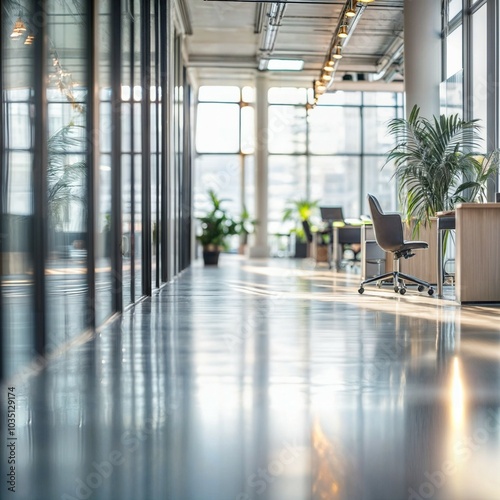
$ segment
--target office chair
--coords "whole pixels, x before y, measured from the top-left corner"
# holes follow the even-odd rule
[[[369,194],[368,198],[372,219],[376,242],[384,251],[392,253],[395,261],[395,271],[379,275],[362,281],[358,291],[361,295],[364,291],[364,285],[375,282],[379,284],[383,280],[392,277],[393,283],[394,291],[403,295],[406,293],[406,288],[405,281],[411,282],[418,285],[418,291],[422,292],[426,287],[430,296],[434,295],[434,289],[429,283],[412,276],[399,272],[399,259],[403,258],[407,259],[413,256],[412,250],[429,248],[427,242],[421,241],[410,241],[404,240],[402,220],[400,215],[396,213],[384,213],[378,201],[374,196]]]

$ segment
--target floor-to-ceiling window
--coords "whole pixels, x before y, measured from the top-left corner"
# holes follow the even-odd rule
[[[443,81],[441,89],[442,112],[447,114],[458,113],[468,120],[477,119],[480,126],[478,148],[480,153],[487,153],[498,147],[500,140],[498,129],[500,111],[497,104],[499,100],[498,78],[500,63],[498,40],[498,3],[493,0],[468,0],[464,2],[460,0],[448,0],[444,2],[443,31]],[[498,178],[488,187],[488,199],[494,200],[494,190],[498,191]]]
[[[254,110],[253,105],[255,94],[252,88],[231,86],[201,86],[198,93],[196,125],[196,149],[194,195],[194,205],[197,215],[203,213],[208,204],[208,190],[213,190],[224,200],[224,207],[235,217],[240,216],[244,207],[253,213],[254,192],[253,185],[242,180],[252,181],[253,177],[254,123]],[[238,247],[238,239],[234,238],[233,249]]]
[[[390,181],[394,170],[388,164],[384,168],[386,153],[393,145],[386,132],[389,120],[402,114],[402,94],[391,92],[338,92],[324,95],[317,106],[311,107],[308,103],[310,98],[308,89],[292,87],[272,87],[268,94],[268,134],[269,234],[276,234],[287,230],[281,220],[288,201],[304,198],[319,200],[322,205],[343,205],[345,216],[356,217],[368,211],[365,201],[367,191],[377,195],[386,208],[396,208],[396,185]],[[242,98],[247,92],[251,103],[254,99],[249,87],[243,87],[241,95],[239,87],[201,87],[198,98],[196,148],[198,153],[196,161],[195,206],[202,213],[207,199],[206,190],[211,188],[224,195],[227,208],[236,216],[243,203],[252,210],[254,197],[253,156],[245,154],[253,151],[254,124],[253,107]]]
[[[471,59],[471,84],[470,115],[475,119],[480,120],[481,131],[480,134],[480,148],[486,149],[487,128],[488,86],[487,57],[488,50],[487,39],[487,5],[485,3],[473,13],[471,20],[471,41],[470,45],[473,56]]]
[[[85,25],[82,21],[86,16],[85,4],[69,4],[51,0],[47,2],[48,74],[47,97],[47,169],[48,247],[46,281],[47,326],[49,344],[57,345],[73,337],[87,327],[88,286],[87,277],[88,226],[88,196],[86,179],[88,174],[88,133],[86,125],[88,78],[86,48],[88,44]]]
[[[112,89],[111,60],[112,28],[111,24],[113,20],[111,0],[100,0],[99,5],[98,30],[99,48],[98,52],[99,84],[99,106],[98,110],[99,124],[99,138],[98,168],[96,174],[96,254],[95,258],[96,282],[96,323],[99,324],[113,312],[113,281],[111,255],[112,195],[112,182],[111,178],[112,160],[111,156],[112,146]]]
[[[393,144],[387,134],[387,122],[402,114],[402,94],[390,92],[338,92],[323,95],[316,107],[308,106],[308,90],[303,88],[275,88],[269,89],[269,233],[279,233],[283,231],[282,216],[288,201],[303,198],[318,200],[323,205],[342,206],[346,217],[356,218],[368,210],[365,201],[367,191],[377,195],[384,207],[396,208],[396,185],[390,182],[393,171],[390,165],[384,167],[386,154]]]
[[[34,181],[33,177],[34,143],[34,117],[32,113],[35,80],[34,65],[35,56],[32,44],[26,42],[27,36],[20,32],[15,37],[15,23],[21,11],[23,16],[21,20],[26,30],[34,11],[34,2],[22,1],[17,5],[12,2],[2,2],[1,22],[0,61],[1,67],[2,103],[0,110],[2,125],[0,141],[2,148],[0,182],[1,276],[1,291],[2,345],[4,354],[2,358],[4,373],[12,373],[18,365],[26,362],[31,356],[35,329],[34,306],[34,277],[32,272],[34,257],[33,224],[34,208],[33,199]]]

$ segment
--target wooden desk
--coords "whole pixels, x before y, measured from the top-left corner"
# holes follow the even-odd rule
[[[500,203],[467,203],[456,206],[456,299],[459,303],[474,302],[500,302]]]

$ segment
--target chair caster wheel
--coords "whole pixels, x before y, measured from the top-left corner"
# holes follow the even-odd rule
[[[434,294],[434,290],[432,287],[428,289],[428,295],[431,296]]]
[[[364,288],[362,287],[361,287],[358,289],[358,293],[361,294],[365,293],[364,292]]]
[[[405,287],[401,287],[399,291],[400,294],[403,295],[406,293],[406,289]]]
[[[398,286],[394,286],[394,292],[397,293],[401,290],[400,289]]]
[[[424,291],[425,287],[423,285],[419,285],[418,288],[418,292],[420,292]]]

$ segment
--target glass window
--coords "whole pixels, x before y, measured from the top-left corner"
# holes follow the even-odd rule
[[[4,13],[0,45],[1,51],[0,55],[3,84],[2,92],[3,120],[1,124],[4,144],[0,164],[2,183],[0,224],[2,237],[0,270],[2,302],[2,347],[1,352],[5,378],[8,379],[33,357],[33,341],[36,331],[33,314],[34,306],[33,257],[33,199],[34,123],[29,114],[34,85],[33,69],[35,65],[33,47],[27,46],[20,40],[11,40],[6,27],[8,22],[14,24],[18,14],[12,4],[11,9],[2,2]],[[32,14],[31,9],[27,2],[21,1],[19,6],[29,19]],[[10,10],[11,16],[6,15]]]
[[[306,149],[306,108],[301,106],[273,105],[269,107],[268,135],[269,153],[305,153]]]
[[[237,153],[239,150],[239,137],[240,133],[239,129],[240,109],[239,104],[207,103],[198,103],[197,118],[196,150],[201,153]]]
[[[387,130],[388,122],[392,119],[396,117],[396,108],[382,107],[365,107],[363,110],[363,123],[364,151],[368,153],[378,153],[382,154],[386,153],[393,147],[394,143],[393,139],[388,135]]]
[[[254,152],[255,144],[255,112],[253,107],[249,106],[244,106],[241,110],[241,152],[245,154],[251,154]]]
[[[363,105],[389,106],[393,106],[397,104],[396,97],[397,94],[393,92],[363,92]]]
[[[384,156],[373,156],[367,155],[363,157],[363,168],[364,184],[365,188],[362,194],[362,203],[361,214],[369,215],[369,210],[366,198],[368,193],[375,195],[380,202],[385,211],[394,211],[397,209],[397,196],[396,189],[388,189],[388,186],[395,186],[395,182],[392,177],[394,173],[394,168],[393,164],[388,164],[384,166],[386,160]]]
[[[96,263],[95,267],[96,285],[96,323],[100,325],[113,311],[113,275],[111,269],[111,209],[112,203],[111,189],[112,185],[111,178],[111,147],[112,137],[111,104],[109,100],[111,93],[110,73],[107,69],[111,64],[111,9],[110,0],[101,0],[99,4],[98,20],[99,43],[98,62],[100,67],[99,110],[100,128],[99,139],[99,164],[97,184],[98,188],[96,200],[97,221],[96,234]]]
[[[448,21],[450,21],[457,15],[462,12],[462,0],[449,0],[448,9]]]
[[[487,5],[485,5],[475,12],[472,18],[472,55],[471,59],[472,63],[472,112],[473,118],[480,120],[482,142],[481,147],[486,148],[487,105],[488,84],[487,73]]]
[[[49,72],[47,97],[49,102],[48,109],[48,161],[47,168],[48,232],[48,256],[46,281],[48,336],[48,343],[53,348],[87,328],[87,250],[88,236],[87,169],[86,103],[87,33],[83,20],[86,16],[85,3],[71,5],[54,0],[47,0],[47,25],[48,37],[51,41],[48,64]]]
[[[361,105],[362,92],[343,91],[339,90],[334,92],[328,92],[322,95],[318,101],[318,104],[322,105],[323,104],[354,105]]]
[[[201,101],[229,102],[240,102],[240,91],[239,87],[233,86],[200,86],[198,94],[198,100]]]
[[[446,40],[446,78],[448,78],[455,74],[461,70],[463,66],[462,53],[462,26],[460,26],[449,34]]]
[[[240,177],[241,171],[241,155],[213,155],[201,155],[196,158],[195,165],[194,203],[196,215],[202,215],[209,207],[209,200],[207,194],[208,190],[214,190],[218,196],[226,200],[224,206],[234,215],[239,214],[242,206]]]
[[[320,199],[320,205],[329,205],[342,206],[345,218],[357,218],[360,214],[359,197],[360,175],[360,156],[352,156],[316,157],[312,156],[310,160],[311,162],[311,199]]]
[[[256,96],[256,92],[254,87],[253,87],[246,86],[242,88],[242,101],[248,103],[254,103],[255,101]]]
[[[268,193],[268,207],[269,221],[268,232],[271,234],[282,233],[292,229],[291,223],[282,223],[283,213],[286,207],[288,200],[295,200],[307,197],[306,188],[306,160],[305,156],[273,155],[269,157],[268,174],[269,178]]]
[[[310,153],[315,154],[356,153],[360,151],[360,135],[361,119],[359,107],[325,106],[319,105],[309,111],[309,122],[310,132],[309,136],[310,144]]]
[[[307,92],[305,88],[285,87],[274,87],[269,89],[268,94],[268,102],[272,104],[306,104],[307,100]]]

